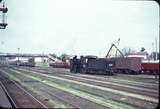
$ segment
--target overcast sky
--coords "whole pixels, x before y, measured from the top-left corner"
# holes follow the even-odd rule
[[[146,51],[151,52],[152,50],[152,43],[155,42],[155,37],[157,37],[159,43],[159,7],[157,3],[153,1],[119,1],[97,0],[5,0],[8,8],[7,19],[8,25],[5,30],[0,29],[0,52],[9,52],[14,53],[18,51],[17,48],[20,48],[20,53],[54,53],[59,54],[64,53],[82,55],[92,54],[93,55],[106,55],[109,48],[112,42],[116,42],[120,38],[119,48],[129,47],[138,51],[142,47],[146,48]]]

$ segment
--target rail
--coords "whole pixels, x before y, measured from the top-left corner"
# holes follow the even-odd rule
[[[48,109],[48,107],[46,106],[41,102],[37,99],[31,94],[17,83],[15,81],[11,80],[9,80],[8,78],[2,77],[8,80],[6,81],[11,82],[21,90],[25,93],[24,95],[31,97],[32,100],[36,101],[37,105],[38,103],[40,107],[41,105],[41,109],[42,108]],[[15,97],[13,95],[9,93],[9,92],[5,86],[5,84],[4,86],[5,82],[3,83],[4,82],[0,82],[2,86],[2,87],[4,90],[13,108],[19,108],[20,106],[19,107],[13,98]]]

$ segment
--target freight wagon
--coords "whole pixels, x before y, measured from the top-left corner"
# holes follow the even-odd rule
[[[121,73],[133,74],[137,74],[141,72],[141,58],[133,57],[119,57],[115,58],[111,58],[111,60],[115,62],[114,71],[114,72]]]
[[[10,65],[21,66],[25,66],[34,67],[35,65],[35,63],[34,58],[28,58],[30,59],[25,59],[21,60],[23,59],[18,60],[10,61],[9,62]]]
[[[159,60],[157,61],[142,61],[141,66],[142,64],[142,72],[146,74],[159,74],[159,66],[160,68]]]
[[[35,62],[34,58],[29,58],[28,60],[24,61],[18,61],[17,65],[20,66],[26,66],[31,67],[35,67]]]
[[[70,65],[68,63],[64,62],[56,62],[52,63],[49,63],[49,66],[56,68],[70,68]]]

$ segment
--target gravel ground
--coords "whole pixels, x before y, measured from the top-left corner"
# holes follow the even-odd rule
[[[16,105],[16,108],[46,108],[46,105],[43,104],[43,102],[35,100],[35,98],[34,98],[28,94],[28,91],[26,94],[26,89],[24,92],[24,89],[21,85],[20,83],[18,87],[17,83],[15,83],[8,78],[9,77],[3,74],[5,73],[1,72],[0,76],[0,80],[4,85],[9,94]],[[22,87],[23,89],[23,90],[21,89]]]
[[[84,92],[81,91],[74,90],[74,93],[72,88],[72,93],[76,94],[76,95],[80,96],[80,95],[82,95],[83,92],[83,96],[81,96],[82,98],[86,98],[85,96],[88,96],[88,94],[86,93],[84,94]],[[110,104],[109,100],[105,100],[105,102],[107,105],[105,105],[107,108],[108,106],[110,107],[113,108],[113,106],[115,107],[113,104],[113,103]],[[91,95],[93,98],[90,98],[91,101],[94,101],[93,98],[95,98],[95,96]],[[53,82],[51,84],[55,84]],[[66,90],[63,88],[63,90]],[[119,107],[116,107],[116,108],[119,108]],[[67,87],[67,89],[69,88]],[[69,92],[71,92],[69,91]],[[79,93],[77,94],[77,93]],[[98,101],[96,100],[96,101]],[[35,76],[34,76],[35,77]],[[42,81],[43,81],[43,80]],[[67,90],[68,91],[68,90]],[[76,92],[76,93],[75,92]],[[97,98],[97,97],[96,97]],[[92,99],[92,100],[91,99]],[[108,103],[107,103],[108,102]],[[110,106],[109,105],[110,105]]]
[[[71,72],[67,69],[53,68],[46,67],[48,68],[37,67],[39,68],[35,67],[32,68],[28,67],[21,67],[27,69],[31,70],[29,69],[34,70],[32,69],[39,71],[45,71],[45,73],[52,74],[68,74],[81,76],[81,75],[94,77],[99,78],[106,78],[110,77],[108,78],[120,79],[124,80],[124,77],[126,81],[134,81],[139,82],[148,83],[152,84],[151,83],[155,84],[156,82],[158,85],[159,81],[159,77],[158,79],[153,78],[156,76],[150,75],[143,75],[145,74],[135,75],[121,74],[117,74],[114,76],[97,75],[82,74],[76,73],[78,74],[70,73]]]
[[[67,105],[63,107],[63,108],[76,108],[78,107],[87,109],[88,108],[104,109],[105,107],[106,109],[108,108],[101,105],[95,103],[83,98],[74,95],[58,89],[57,88],[53,88],[46,85],[38,82],[33,82],[35,83],[27,82],[31,80],[32,81],[34,81],[30,78],[27,78],[20,75],[14,74],[15,75],[20,79],[21,77],[21,82],[25,82],[25,84],[29,84],[27,85],[34,87],[34,90],[40,90],[42,94],[43,91],[43,95],[48,96],[49,100],[50,99],[58,100],[55,102],[59,102],[59,106],[61,102],[62,103],[64,103],[60,105],[65,105],[63,104]],[[57,95],[58,97],[60,99],[57,99]],[[58,108],[62,108],[62,107],[56,107]],[[70,105],[75,104],[72,106]],[[49,94],[50,96],[47,95]],[[8,70],[7,72],[9,72]]]
[[[40,68],[32,67],[34,68],[25,67],[21,67],[23,68],[34,71],[45,73],[46,74],[59,75],[63,74],[61,75],[72,75],[76,77],[84,77],[89,79],[100,80],[110,82],[121,84],[127,85],[140,87],[149,89],[153,89],[157,90],[159,89],[159,85],[157,80],[153,79],[154,83],[152,83],[149,81],[142,81],[130,80],[127,78],[128,76],[127,74],[126,77],[122,78],[117,77],[119,76],[106,76],[96,75],[80,74],[79,73],[75,74],[68,72],[68,70],[64,69],[62,69],[62,71],[64,72],[59,73],[61,70],[61,69],[55,68],[57,69],[51,70],[54,68],[48,69],[50,68],[44,68],[38,67]],[[135,77],[132,75],[133,78],[137,78]],[[149,76],[151,75],[146,75]]]
[[[62,89],[66,87],[71,90],[73,90],[82,93],[82,95],[85,94],[90,97],[87,99],[91,99],[92,97],[96,97],[100,99],[104,99],[109,100],[109,102],[113,101],[114,102],[118,102],[123,105],[127,105],[135,108],[144,109],[146,108],[151,109],[155,108],[157,105],[157,103],[149,102],[150,101],[141,100],[136,98],[130,97],[115,93],[97,89],[92,87],[88,87],[78,83],[76,83],[60,80],[59,79],[42,76],[43,75],[34,74],[31,72],[20,71],[24,74],[32,75],[33,76],[39,78],[48,82],[47,84],[51,83],[57,85],[58,85],[63,88],[59,89],[54,87],[54,88],[48,85],[44,85],[37,83],[34,79],[30,80],[23,80],[24,83],[28,84],[28,88],[30,86],[34,87],[35,90],[40,90],[38,91],[49,96],[53,96],[64,97],[64,99],[69,99],[70,103],[72,104],[72,103],[77,106],[86,107],[90,107],[91,108],[96,106],[100,106],[97,108],[104,108],[103,106],[93,102],[94,100],[93,101],[85,102],[86,98],[85,99],[77,95],[66,92]],[[21,67],[21,68],[29,70],[33,70],[42,73],[46,74],[51,75],[69,80],[85,83],[106,88],[114,89],[122,91],[146,96],[158,99],[158,83],[154,82],[157,80],[153,79],[152,81],[147,81],[144,76],[140,76],[128,75],[127,76],[123,75],[119,77],[114,76],[107,79],[105,77],[101,75],[100,76],[95,75],[75,74],[70,73],[68,70],[64,69],[56,68],[58,69],[50,68],[43,68],[39,67],[33,68]],[[105,83],[102,83],[94,81],[95,80],[103,82],[110,82],[109,84]],[[9,68],[4,69],[5,71],[10,72]],[[132,88],[125,88],[128,86],[132,86]],[[124,87],[122,86],[118,86],[118,84],[120,85],[124,85]],[[65,100],[64,101],[62,99],[62,105]],[[134,87],[137,88],[137,89],[134,89]],[[81,102],[77,101],[81,100]],[[91,105],[92,103],[95,105]],[[138,89],[139,87],[141,90]],[[141,78],[143,79],[139,79],[140,78]],[[113,82],[114,84],[111,83]],[[54,98],[49,98],[52,99]]]
[[[105,86],[110,87],[115,89],[117,88],[121,88],[122,90],[129,91],[135,93],[139,92],[139,93],[143,95],[147,95],[152,96],[157,98],[158,96],[157,97],[158,93],[158,84],[144,83],[140,85],[142,86],[137,86],[136,84],[132,84],[132,87],[131,84],[127,84],[129,83],[125,84],[123,81],[123,83],[115,82],[115,80],[113,81],[112,82],[113,78],[108,78],[107,81],[104,77],[103,80],[101,80],[94,78],[88,78],[88,75],[84,76],[79,75],[81,74],[77,75],[71,75],[67,74],[67,75],[62,74],[64,75],[59,74],[58,76],[56,73],[57,76],[66,77],[64,78],[73,79],[78,81],[82,81],[80,82],[84,81],[88,82],[92,84],[93,81],[96,85],[107,87]],[[44,71],[40,70],[34,70],[36,69],[32,70],[33,71],[37,71],[42,73],[46,73],[46,71],[42,70]],[[52,73],[51,73],[48,73],[54,75],[56,75]],[[119,86],[121,87],[118,87]]]

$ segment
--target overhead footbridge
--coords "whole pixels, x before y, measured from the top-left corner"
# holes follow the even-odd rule
[[[48,55],[46,54],[26,54],[12,53],[2,53],[1,55],[0,53],[0,57],[47,57],[48,59]]]

